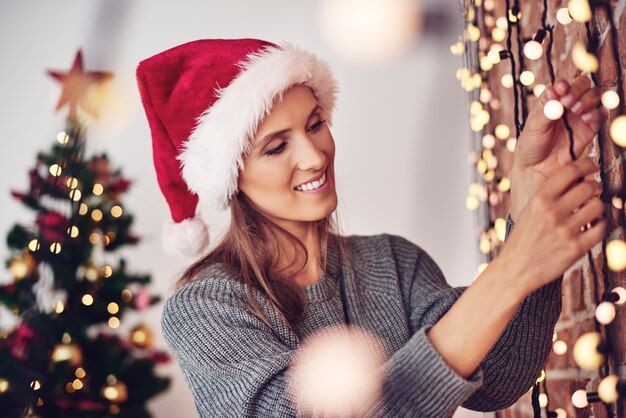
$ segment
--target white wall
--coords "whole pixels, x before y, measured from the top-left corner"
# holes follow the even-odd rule
[[[234,38],[253,37],[275,41],[288,40],[308,49],[330,62],[341,87],[333,132],[337,146],[336,168],[344,232],[366,234],[388,232],[403,235],[426,249],[440,265],[452,285],[462,285],[471,282],[477,261],[476,245],[473,238],[473,217],[464,207],[470,173],[467,158],[469,140],[465,96],[453,74],[461,61],[447,50],[461,31],[461,23],[443,40],[426,39],[402,57],[381,67],[358,68],[333,55],[317,31],[316,2],[268,0],[261,1],[219,0],[186,1],[124,0],[91,1],[79,0],[28,0],[14,1],[2,0],[0,7],[0,87],[0,122],[4,149],[0,156],[0,214],[0,234],[3,238],[14,222],[32,222],[34,215],[8,196],[11,189],[24,190],[27,186],[27,171],[33,164],[36,151],[48,149],[58,131],[63,128],[65,111],[53,113],[60,91],[58,85],[44,74],[46,69],[68,70],[78,48],[83,47],[87,70],[112,70],[125,95],[114,121],[95,125],[89,133],[89,149],[106,151],[135,183],[125,200],[127,209],[136,215],[135,231],[143,237],[142,245],[124,252],[133,270],[153,273],[153,290],[167,297],[171,282],[186,264],[163,256],[159,240],[160,226],[169,213],[157,186],[151,158],[150,134],[134,82],[135,65],[142,59],[180,43],[201,38]],[[174,378],[172,389],[150,405],[156,417],[195,416],[192,400],[176,363],[161,368],[161,372]],[[165,347],[159,331],[160,306],[125,320],[120,330],[124,332],[144,318],[159,335],[158,344]],[[4,238],[0,244],[0,259],[9,257]],[[214,223],[222,224],[226,214],[217,214]],[[458,417],[483,416],[475,413],[459,412]],[[458,14],[458,6],[452,1],[451,9]]]

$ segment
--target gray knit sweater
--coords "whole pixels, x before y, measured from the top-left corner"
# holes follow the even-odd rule
[[[343,265],[334,246],[329,246],[327,268],[316,283],[305,287],[308,304],[299,329],[304,336],[328,326],[347,323],[360,326],[378,335],[391,353],[385,364],[385,374],[381,399],[363,407],[360,416],[385,417],[421,417],[438,418],[451,417],[458,406],[481,411],[497,410],[509,406],[529,390],[544,365],[551,347],[552,334],[561,309],[561,278],[528,295],[497,342],[471,376],[466,380],[448,366],[427,338],[426,331],[443,316],[463,292],[465,287],[451,288],[446,282],[439,267],[423,249],[399,236],[385,234],[373,236],[348,236],[347,240],[355,261],[352,270]],[[286,383],[286,372],[297,351],[299,338],[282,324],[269,303],[261,301],[272,327],[267,326],[250,312],[246,290],[222,265],[216,263],[205,270],[201,278],[180,288],[166,301],[162,317],[163,333],[184,374],[200,417],[285,417],[302,416]],[[512,223],[507,216],[507,235]]]

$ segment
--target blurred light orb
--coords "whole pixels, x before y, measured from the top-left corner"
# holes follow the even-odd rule
[[[558,355],[562,355],[566,353],[567,351],[567,345],[564,341],[560,340],[558,340],[553,343],[553,351]]]
[[[520,81],[524,86],[528,86],[532,85],[535,81],[535,76],[533,72],[529,70],[524,70],[520,75]]]
[[[602,105],[608,110],[612,110],[618,107],[620,102],[620,100],[619,96],[615,91],[611,90],[606,90],[603,94],[601,98]]]
[[[619,380],[618,376],[614,375],[609,375],[603,378],[598,387],[598,395],[601,400],[605,403],[610,404],[614,403],[619,399],[619,394],[617,389],[617,385]]]
[[[512,88],[514,84],[514,80],[512,74],[508,73],[506,74],[504,74],[501,78],[501,83],[503,87],[508,88]]]
[[[482,143],[483,147],[487,149],[491,149],[495,146],[496,140],[494,136],[490,134],[485,134],[482,139]]]
[[[533,93],[536,97],[540,97],[543,92],[545,91],[546,87],[544,84],[536,84],[533,88]]]
[[[622,147],[626,147],[626,115],[620,115],[613,120],[610,126],[610,134],[613,141],[618,145]]]
[[[532,40],[525,44],[524,49],[524,54],[528,59],[533,60],[537,60],[541,58],[543,54],[543,46],[538,41]]]
[[[579,337],[574,346],[573,353],[574,360],[579,367],[585,370],[594,370],[599,368],[604,361],[604,355],[598,352],[598,347],[601,341],[601,337],[599,333],[595,332],[588,332]]]
[[[607,264],[609,268],[613,271],[618,272],[624,270],[626,267],[626,244],[623,240],[617,239],[618,240],[613,240],[607,243],[606,250]]]
[[[496,26],[501,29],[505,31],[508,27],[508,23],[506,17],[502,16],[496,20]]]
[[[602,302],[596,307],[595,316],[598,322],[604,325],[610,324],[614,319],[616,314],[615,305],[611,302],[606,301]]]
[[[571,16],[567,7],[562,7],[557,11],[556,15],[557,21],[563,25],[567,25],[571,23],[573,20]]]
[[[380,395],[383,373],[381,367],[384,350],[381,340],[374,335],[359,328],[342,325],[324,329],[308,337],[299,348],[301,354],[290,368],[288,374],[288,383],[294,390],[300,407],[315,416],[353,416],[363,404]]]
[[[495,127],[494,132],[496,137],[503,140],[509,137],[510,133],[510,128],[505,124],[500,124]]]
[[[623,287],[619,287],[619,286],[612,289],[611,293],[616,293],[619,297],[618,301],[614,303],[618,305],[623,305],[626,301],[626,289]]]
[[[507,141],[506,146],[507,150],[512,153],[515,151],[517,140],[516,138],[509,138]]]
[[[319,20],[322,34],[331,48],[338,54],[347,59],[356,63],[370,63],[387,61],[398,56],[408,49],[418,37],[422,24],[422,14],[417,2],[410,0],[323,0],[319,8]]]
[[[574,21],[582,23],[590,21],[592,13],[590,5],[588,0],[569,0],[567,7],[569,14]]]
[[[545,393],[541,393],[540,395],[539,393],[539,403],[540,407],[544,408],[548,406],[548,397]]]
[[[563,114],[564,110],[563,106],[560,101],[556,100],[550,100],[544,104],[544,114],[548,119],[552,120],[556,120],[560,119]]]
[[[580,389],[576,391],[575,391],[571,398],[572,402],[572,403],[575,407],[580,409],[584,408],[588,406],[587,393],[584,389]]]
[[[599,65],[597,57],[593,54],[588,52],[584,44],[579,41],[574,46],[572,50],[572,59],[576,67],[580,70],[586,72],[592,73],[598,70]]]
[[[556,418],[567,418],[567,414],[565,410],[561,408],[558,408],[553,411],[556,413]]]

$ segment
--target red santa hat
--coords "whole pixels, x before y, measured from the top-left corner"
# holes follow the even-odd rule
[[[206,225],[196,213],[198,204],[220,209],[226,209],[237,190],[239,170],[243,168],[243,154],[250,150],[251,141],[259,125],[270,110],[275,99],[282,100],[282,94],[293,85],[304,84],[311,88],[319,103],[326,110],[328,123],[332,125],[332,113],[335,105],[337,86],[328,65],[312,54],[289,43],[276,44],[256,39],[210,39],[190,42],[167,50],[140,62],[136,74],[140,93],[152,135],[153,155],[159,186],[170,208],[172,220],[165,225],[163,231],[163,245],[167,253],[188,256],[197,256],[206,248],[209,239]]]

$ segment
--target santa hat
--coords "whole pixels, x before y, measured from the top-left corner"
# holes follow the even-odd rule
[[[289,43],[276,44],[256,39],[210,39],[190,42],[167,50],[140,62],[136,74],[141,97],[152,134],[154,164],[160,188],[170,208],[172,220],[165,225],[163,231],[163,243],[166,253],[197,257],[208,245],[208,230],[202,219],[196,215],[198,203],[220,209],[226,209],[237,190],[238,171],[243,168],[243,156],[250,148],[250,141],[276,98],[282,99],[282,94],[293,85],[304,84],[311,88],[319,103],[327,111],[326,120],[331,124],[337,89],[336,83],[327,64],[312,54]]]

